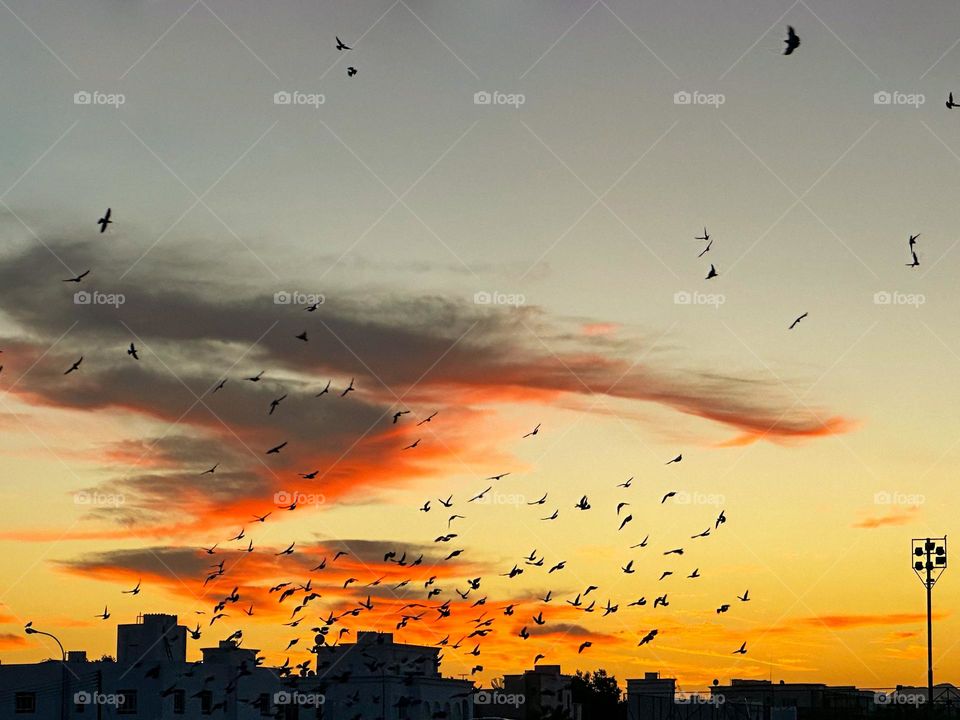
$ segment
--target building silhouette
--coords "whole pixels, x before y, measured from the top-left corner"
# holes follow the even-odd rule
[[[267,718],[282,720],[390,720],[430,718],[472,719],[473,683],[440,676],[438,648],[395,643],[390,633],[359,632],[355,643],[327,645],[323,635],[318,635],[313,663],[294,668],[262,666],[257,649],[240,647],[235,641],[220,641],[216,647],[202,648],[202,661],[187,662],[187,630],[174,615],[152,614],[143,616],[138,623],[118,625],[116,659],[90,660],[82,650],[66,653],[66,661],[48,660],[34,664],[0,664],[0,720],[88,720],[110,718],[153,720],[248,720]]]

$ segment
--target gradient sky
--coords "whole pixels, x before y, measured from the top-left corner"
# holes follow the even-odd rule
[[[539,651],[568,670],[605,667],[621,680],[657,669],[690,690],[736,676],[888,686],[924,681],[923,590],[909,566],[910,537],[950,534],[960,431],[952,380],[959,365],[956,192],[960,160],[960,116],[943,108],[960,64],[960,9],[955,3],[693,2],[633,3],[618,0],[505,3],[165,1],[61,3],[9,0],[1,7],[0,324],[3,530],[0,534],[0,648],[5,663],[38,660],[53,649],[21,634],[27,618],[93,655],[114,652],[114,625],[144,612],[177,612],[185,623],[238,585],[257,610],[208,629],[191,654],[239,627],[275,663],[298,630],[276,629],[290,614],[265,588],[286,580],[304,582],[318,559],[349,546],[352,559],[313,578],[324,597],[308,617],[352,607],[368,590],[338,591],[345,578],[418,580],[402,602],[383,589],[377,610],[346,626],[393,629],[403,602],[423,602],[422,581],[435,574],[447,600],[479,574],[496,623],[478,658],[447,650],[443,672],[457,675],[483,663],[483,679],[527,668]],[[960,681],[959,630],[949,570],[936,592],[936,677]],[[467,626],[476,592],[444,623],[413,622],[398,638],[430,644]],[[607,619],[574,611],[563,603],[590,584],[622,608]],[[75,305],[67,277],[91,268],[80,289],[125,295],[122,308]],[[236,567],[204,594],[205,547],[217,542]],[[435,499],[452,494],[465,520],[451,544],[436,543],[448,516]],[[514,580],[499,577],[535,548],[562,572],[533,568]],[[316,314],[272,301],[283,290],[326,296]],[[320,107],[273,104],[278,91],[324,94]],[[492,474],[508,471],[490,505],[466,504]],[[521,107],[474,104],[477,91],[523,94]],[[543,607],[549,633],[523,642],[515,632]],[[79,91],[123,94],[121,107],[74,104]],[[674,104],[679,91],[723,94],[721,107]],[[924,95],[920,106],[874,104],[877,91]],[[428,558],[413,570],[381,562],[389,548]],[[274,509],[277,491],[314,495],[293,513]],[[521,306],[475,304],[478,291],[522,295]],[[628,601],[670,592],[670,609],[626,608]],[[260,552],[241,554],[226,540],[244,526]],[[79,492],[124,496],[117,506],[77,504]],[[779,55],[787,23],[803,38],[793,57]],[[677,303],[678,292],[720,295],[720,305]],[[709,538],[691,541],[723,508],[730,521]],[[620,534],[614,507],[627,500],[635,521]],[[919,233],[920,268],[906,268],[910,233]],[[101,236],[94,222],[109,205],[116,223]],[[511,601],[522,603],[514,619],[493,612]],[[877,303],[877,292],[923,303]],[[130,340],[142,350],[139,365],[123,353]],[[677,545],[689,550],[681,562],[661,555]],[[278,458],[262,452],[285,439],[291,444]],[[635,646],[651,627],[661,630],[654,644]],[[299,552],[278,560],[272,555],[295,540]],[[715,242],[699,260],[703,225]],[[268,418],[269,401],[285,392],[289,398]],[[670,489],[694,501],[659,503]],[[108,624],[93,619],[106,602],[114,616]],[[249,517],[273,509],[267,524],[252,526]],[[617,569],[633,557],[638,572],[628,576]],[[143,577],[141,596],[120,595]],[[81,354],[81,372],[61,374]],[[594,509],[572,509],[584,493]],[[353,376],[357,392],[337,397]],[[338,54],[335,34],[354,48]],[[261,384],[241,380],[264,369]],[[329,378],[333,393],[314,399]],[[630,551],[649,532],[650,547]]]

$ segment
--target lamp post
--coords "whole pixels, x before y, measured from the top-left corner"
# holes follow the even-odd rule
[[[32,622],[28,622],[25,627],[25,633],[29,635],[38,634],[46,636],[54,640],[57,644],[61,652],[61,691],[60,714],[61,720],[67,720],[67,660],[66,653],[62,644],[58,638],[50,633],[39,630],[32,626]]]
[[[932,589],[947,566],[946,536],[939,538],[916,538],[912,540],[912,559],[913,569],[924,585],[926,590],[927,618],[927,657],[928,715],[932,717],[934,697],[932,637]]]

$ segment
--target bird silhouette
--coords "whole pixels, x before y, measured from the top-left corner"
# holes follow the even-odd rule
[[[129,347],[127,350],[127,354],[135,360],[140,360],[139,355],[137,350],[133,342],[131,342]]]
[[[111,219],[112,211],[109,206],[103,216],[96,223],[100,225],[100,232],[101,234],[105,232],[107,228],[107,226],[113,222]]]
[[[808,316],[808,312],[804,312],[804,313],[795,319],[788,328],[790,330],[794,329],[800,322],[802,320]]]
[[[83,356],[82,356],[77,360],[69,367],[67,371],[64,372],[64,375],[68,375],[78,370],[79,370],[80,366],[83,361]]]
[[[89,269],[74,277],[63,280],[62,282],[66,282],[79,283],[88,275],[92,272]]]
[[[705,279],[710,279],[714,278],[718,276],[718,274],[713,264],[711,264],[707,275]]]
[[[352,77],[356,75],[358,71],[355,67],[351,66],[347,68],[347,73],[348,77]]]
[[[336,39],[336,49],[339,51],[347,50],[351,50],[352,48],[343,43],[339,37],[335,35]]]
[[[784,41],[786,47],[783,54],[786,55],[790,55],[800,46],[801,42],[799,37],[792,26],[787,26],[787,37]]]
[[[958,107],[957,103],[954,102],[953,94],[951,91],[945,104],[948,109],[952,109]]]

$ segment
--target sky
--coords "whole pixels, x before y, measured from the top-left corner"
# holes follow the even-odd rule
[[[27,619],[93,655],[114,652],[114,622],[132,622],[140,612],[170,612],[205,628],[190,657],[238,629],[273,662],[307,660],[313,620],[353,608],[371,593],[376,608],[335,626],[393,631],[405,642],[457,641],[485,610],[495,632],[444,652],[443,673],[485,681],[530,667],[537,652],[568,670],[605,668],[621,681],[657,670],[691,691],[737,677],[891,686],[925,681],[924,596],[910,565],[910,538],[950,535],[960,424],[951,383],[959,364],[955,191],[960,163],[960,116],[943,106],[960,66],[960,8],[948,2],[721,2],[531,1],[519,3],[159,1],[63,3],[9,0],[0,6],[0,140],[0,429],[4,520],[0,538],[0,656],[7,664],[48,658],[56,648],[21,632]],[[937,679],[960,681],[960,628],[948,569],[934,594]],[[288,629],[292,599],[279,604],[270,586],[309,579],[322,597],[303,611],[312,621]],[[605,618],[567,604],[592,584],[597,605],[620,605]],[[226,618],[207,627],[213,605],[237,586],[242,597]],[[397,630],[406,603],[426,603],[426,615]],[[390,550],[425,559],[416,568],[383,559]],[[782,55],[787,24],[802,38],[796,53]],[[210,563],[222,560],[227,572],[204,586]],[[96,221],[109,206],[113,222],[102,235]],[[476,576],[484,580],[465,600],[457,595]],[[906,240],[919,232],[916,268]],[[446,599],[452,617],[434,619]]]

